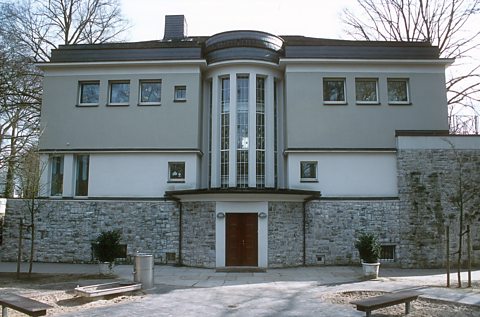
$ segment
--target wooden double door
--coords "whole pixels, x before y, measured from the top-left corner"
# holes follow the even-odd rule
[[[258,266],[258,217],[257,213],[226,213],[226,266]]]

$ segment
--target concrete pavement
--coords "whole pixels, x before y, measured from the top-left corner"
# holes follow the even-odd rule
[[[164,266],[155,265],[155,289],[149,291],[146,297],[138,301],[107,307],[92,309],[65,315],[69,317],[80,316],[195,316],[203,315],[208,316],[364,316],[364,314],[350,308],[321,301],[321,294],[334,292],[364,290],[395,291],[407,289],[415,289],[422,293],[423,297],[472,305],[480,306],[480,270],[473,271],[472,276],[476,288],[445,288],[445,273],[441,270],[412,270],[381,267],[380,272],[381,277],[376,280],[363,281],[361,275],[361,267],[304,267],[281,269],[269,269],[264,273],[218,273],[211,269]],[[34,273],[58,273],[93,274],[98,273],[98,265],[84,264],[64,264],[34,263]],[[133,265],[118,265],[115,270],[119,278],[132,280]],[[14,272],[16,268],[15,263],[0,263],[0,272]],[[456,275],[452,274],[451,279],[454,286]],[[463,280],[466,285],[466,273],[463,273]]]

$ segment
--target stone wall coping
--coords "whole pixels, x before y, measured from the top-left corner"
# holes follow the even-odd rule
[[[480,150],[480,135],[452,135],[448,136],[397,136],[397,148],[400,150],[406,150],[410,149],[415,150],[450,150],[453,148],[457,150]]]

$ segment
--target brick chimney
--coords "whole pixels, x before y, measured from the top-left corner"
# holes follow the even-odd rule
[[[186,20],[184,15],[165,15],[165,29],[163,41],[173,40],[179,40],[185,38],[187,35],[187,25]]]

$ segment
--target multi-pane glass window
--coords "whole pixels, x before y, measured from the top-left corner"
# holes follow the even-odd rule
[[[408,79],[387,79],[388,102],[394,104],[409,104],[409,96]]]
[[[186,86],[175,86],[174,89],[174,100],[177,101],[185,101],[186,99]]]
[[[355,79],[356,98],[356,102],[360,104],[378,103],[378,88],[377,79],[359,79]]]
[[[89,155],[76,155],[76,171],[75,194],[77,196],[88,196],[88,191],[89,169]]]
[[[50,195],[53,196],[61,196],[63,191],[63,156],[54,156],[52,157],[51,158],[51,175],[50,184],[51,182],[50,191]]]
[[[99,101],[99,89],[100,83],[97,81],[93,82],[80,82],[79,85],[79,105],[98,105]]]
[[[220,150],[221,170],[220,169],[221,185],[223,187],[228,187],[229,181],[229,153],[230,145],[229,138],[230,134],[229,132],[230,126],[229,121],[230,123],[229,115],[230,117],[230,79],[227,77],[221,79],[221,146]]]
[[[140,104],[160,104],[161,100],[161,81],[159,80],[143,80],[141,81],[140,82],[140,101],[139,99]]]
[[[110,82],[109,100],[109,104],[128,104],[129,102],[130,88],[130,83],[127,81],[123,81],[121,82]]]
[[[345,84],[345,79],[340,78],[338,79],[323,79],[323,99],[325,103],[346,103]]]
[[[249,141],[248,124],[249,82],[249,77],[247,76],[241,75],[237,77],[237,127],[236,131],[237,155],[237,187],[248,187],[248,155]]]
[[[256,187],[265,187],[265,79],[261,77],[257,77],[256,80]]]
[[[172,182],[185,182],[185,162],[170,162],[168,163],[169,173],[169,181]]]
[[[315,161],[301,161],[300,164],[300,180],[303,181],[317,181],[317,162]]]

